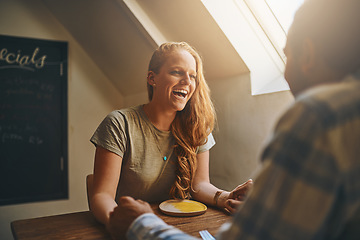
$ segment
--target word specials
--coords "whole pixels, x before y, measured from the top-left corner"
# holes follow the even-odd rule
[[[45,55],[41,56],[37,56],[39,52],[39,47],[35,48],[31,55],[22,54],[21,50],[17,50],[17,52],[9,52],[7,48],[2,48],[0,51],[0,61],[3,61],[11,65],[15,65],[15,64],[21,67],[29,67],[33,66],[38,69],[39,69],[43,68],[45,64],[45,59],[48,57]]]

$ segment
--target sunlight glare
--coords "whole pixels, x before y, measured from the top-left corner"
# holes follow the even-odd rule
[[[282,26],[285,32],[287,33],[289,28],[290,27],[297,9],[303,4],[304,0],[265,0],[268,5],[272,10],[274,14]]]

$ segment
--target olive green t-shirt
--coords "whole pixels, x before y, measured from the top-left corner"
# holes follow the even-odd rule
[[[122,157],[122,164],[116,199],[120,196],[129,196],[151,202],[162,201],[169,198],[169,191],[175,180],[176,160],[176,156],[174,156],[172,147],[175,143],[175,139],[170,131],[162,131],[156,128],[149,120],[143,110],[143,105],[138,106],[111,112],[101,123],[90,140],[95,146],[99,146],[108,150]],[[209,150],[216,143],[211,133],[206,144],[199,147],[198,152],[199,153]]]

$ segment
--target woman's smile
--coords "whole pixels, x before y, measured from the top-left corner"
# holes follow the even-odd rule
[[[187,90],[183,90],[179,89],[181,90],[173,90],[173,94],[178,97],[181,98],[186,98],[186,97],[188,93],[188,92]]]

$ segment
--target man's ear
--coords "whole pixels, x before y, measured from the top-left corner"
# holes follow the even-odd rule
[[[147,75],[147,80],[148,84],[150,84],[152,86],[156,85],[155,84],[155,73],[153,71],[149,71]]]
[[[314,43],[311,39],[307,38],[306,38],[303,43],[301,59],[300,65],[301,63],[301,68],[304,74],[309,74],[312,72],[316,65],[316,51]]]

